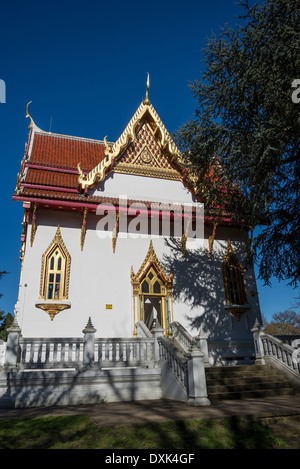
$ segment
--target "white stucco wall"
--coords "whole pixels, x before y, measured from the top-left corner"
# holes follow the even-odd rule
[[[88,214],[86,237],[83,252],[80,247],[80,237],[82,218],[81,214],[40,209],[37,214],[37,226],[34,244],[30,246],[31,224],[29,223],[20,298],[16,308],[18,321],[24,337],[80,337],[89,317],[97,330],[96,337],[131,337],[133,332],[133,320],[132,289],[130,275],[131,265],[136,273],[144,260],[149,248],[150,237],[133,238],[129,235],[125,238],[120,235],[117,240],[116,250],[113,254],[111,237],[99,238],[96,230],[99,219],[96,214]],[[207,255],[199,257],[199,251],[208,246],[208,236],[211,232],[205,231],[205,239],[187,242],[187,255],[185,259],[166,245],[165,238],[161,236],[153,238],[153,245],[158,258],[166,266],[167,274],[172,267],[174,275],[174,320],[180,322],[195,336],[199,331],[199,326],[210,338],[223,339],[246,338],[252,336],[250,329],[259,313],[257,296],[250,296],[250,290],[257,291],[253,271],[245,274],[247,298],[251,308],[238,322],[224,310],[225,299],[221,263],[226,251],[229,237],[237,254],[241,256],[242,241],[244,236],[238,228],[226,229],[218,229],[214,245],[215,258],[211,259]],[[59,223],[65,245],[71,256],[71,264],[69,297],[72,307],[57,314],[51,322],[49,314],[34,306],[39,297],[42,255],[54,238]],[[166,200],[188,202],[193,199],[179,181],[167,181],[116,174],[106,182],[105,193],[131,195],[151,197],[151,189],[160,200],[164,194]],[[112,309],[106,309],[107,304],[112,305]],[[126,191],[126,180],[130,189]]]
[[[192,203],[195,199],[181,181],[175,180],[170,180],[147,177],[117,173],[111,173],[107,179],[100,183],[91,190],[91,195],[101,196],[101,195],[117,197],[120,195],[126,195],[128,199],[133,199],[149,201],[164,201],[168,203],[176,202],[183,203]]]

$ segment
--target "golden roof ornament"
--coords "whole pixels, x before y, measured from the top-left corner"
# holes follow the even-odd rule
[[[149,88],[150,86],[150,82],[149,73],[147,73],[147,84],[146,93],[143,103],[145,105],[150,105],[150,101],[148,95]]]
[[[28,111],[28,107],[31,102],[32,104],[32,101],[28,102],[28,103],[26,107],[26,117],[25,115],[26,119],[28,116],[30,119],[30,123],[28,127],[28,129],[30,129],[34,123],[34,122]]]

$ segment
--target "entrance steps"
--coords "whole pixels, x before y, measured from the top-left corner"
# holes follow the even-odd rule
[[[277,370],[267,365],[236,365],[234,366],[227,366],[206,368],[206,381],[208,397],[211,402],[222,400],[257,398],[261,398],[275,396],[283,396],[294,395],[299,393],[284,376],[284,375]]]

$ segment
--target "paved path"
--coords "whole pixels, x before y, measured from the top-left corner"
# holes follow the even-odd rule
[[[149,400],[133,402],[123,402],[89,405],[48,407],[24,409],[0,409],[0,420],[16,418],[25,418],[70,415],[87,415],[97,426],[111,426],[125,424],[140,424],[152,422],[160,422],[168,420],[182,420],[208,418],[223,418],[233,416],[241,416],[264,417],[276,415],[300,415],[300,395],[296,396],[276,397],[261,399],[253,399],[221,401],[210,406],[200,407],[191,407],[184,403],[165,400]]]

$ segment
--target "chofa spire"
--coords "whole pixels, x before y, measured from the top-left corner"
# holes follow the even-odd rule
[[[150,101],[148,95],[149,88],[150,86],[150,82],[149,73],[147,73],[147,84],[146,93],[143,103],[145,105],[150,105]]]

